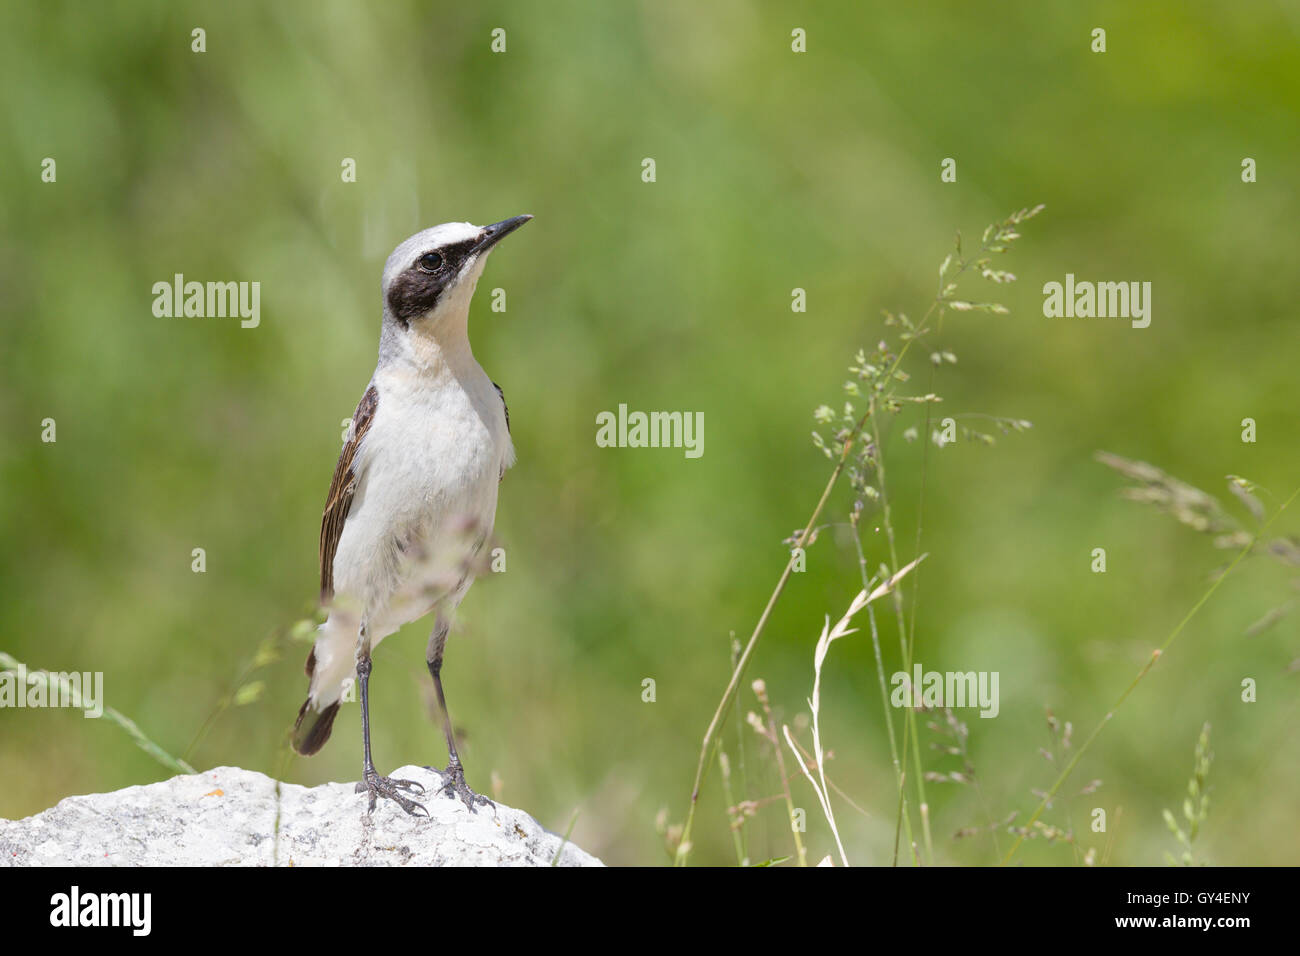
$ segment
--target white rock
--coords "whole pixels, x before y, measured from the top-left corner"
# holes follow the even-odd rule
[[[366,815],[367,794],[354,792],[355,783],[329,783],[313,788],[278,782],[260,773],[229,766],[105,794],[68,797],[41,814],[18,821],[0,820],[0,866],[126,866],[149,865],[311,866],[357,865],[434,866],[454,865],[550,866],[558,851],[560,866],[601,866],[600,861],[540,826],[529,814],[502,805],[478,807],[472,814],[461,801],[437,793],[443,778],[435,771],[407,765],[391,775],[421,783],[427,793],[417,798],[431,815],[413,818],[391,801],[380,797],[372,814]]]

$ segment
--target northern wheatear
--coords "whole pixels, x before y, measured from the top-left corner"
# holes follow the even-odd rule
[[[504,394],[473,358],[466,323],[472,295],[489,252],[500,240],[533,217],[524,214],[484,227],[451,222],[422,231],[401,243],[386,261],[382,278],[383,314],[377,367],[356,410],[334,472],[322,520],[319,551],[322,599],[330,610],[308,659],[309,695],[299,711],[292,742],[299,754],[315,754],[328,739],[346,682],[355,675],[360,689],[364,761],[358,792],[368,791],[371,811],[378,796],[390,798],[412,814],[425,808],[404,794],[424,792],[418,783],[378,776],[371,755],[368,708],[372,650],[387,636],[434,609],[438,613],[428,644],[427,661],[438,699],[450,758],[442,793],[460,797],[470,809],[488,801],[469,790],[457,752],[440,676],[451,616],[472,582],[476,557],[493,528],[500,480],[514,459]],[[439,577],[427,574],[431,558],[450,559]]]

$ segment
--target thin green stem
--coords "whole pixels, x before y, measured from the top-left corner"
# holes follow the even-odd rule
[[[731,784],[731,775],[726,753],[722,752],[719,757],[722,770],[721,778],[724,796],[728,809],[728,826],[732,833],[734,847],[737,859],[737,864],[742,867],[746,865],[746,859],[741,834],[744,823],[743,813],[738,810],[739,820],[730,819],[731,808],[739,808]]]
[[[902,763],[906,767],[911,742],[923,837],[929,862],[933,865],[933,850],[928,818],[928,807],[919,750],[916,740],[914,696],[909,693],[903,736]],[[876,452],[875,458],[876,474],[882,505],[882,522],[885,527],[892,571],[896,571],[900,566],[892,519],[892,511],[887,486],[878,419],[872,415],[871,423]],[[893,602],[905,674],[912,675],[911,647],[907,639],[907,627],[903,608],[901,588],[896,588],[893,593]],[[896,834],[894,860],[896,866],[902,812],[900,803],[900,821],[896,825]]]
[[[790,828],[794,843],[799,867],[807,867],[806,849],[799,831],[795,825],[795,808],[790,783],[790,779],[786,771],[783,754],[777,734],[775,723],[769,710],[768,715],[768,725],[772,738],[787,811],[787,824]]]
[[[901,802],[904,800],[904,775],[897,747],[897,740],[894,727],[880,645],[878,628],[873,606],[869,604],[867,610],[881,698],[890,745],[891,759]],[[867,574],[865,554],[855,528],[854,539],[864,590],[870,590],[870,580]],[[909,845],[913,839],[911,820],[904,801],[900,811],[901,823],[905,826]],[[897,851],[897,836],[895,846],[895,855]]]
[[[736,744],[741,795],[749,793],[746,758],[746,740],[743,723],[740,718],[740,703],[738,695],[733,702],[735,719]],[[747,832],[742,814],[738,831],[742,863],[749,859]],[[732,631],[730,635],[730,664],[733,670],[737,666],[740,646]]]

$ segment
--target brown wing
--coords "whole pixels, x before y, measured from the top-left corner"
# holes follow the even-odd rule
[[[327,498],[322,520],[319,549],[322,603],[333,597],[333,564],[338,544],[354,495],[357,479],[352,466],[358,447],[372,424],[377,407],[378,398],[376,388],[371,384],[355,410],[349,435],[338,460]]]

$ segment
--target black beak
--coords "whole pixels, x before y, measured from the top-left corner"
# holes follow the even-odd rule
[[[484,227],[482,235],[474,246],[474,253],[479,254],[485,252],[491,248],[503,238],[533,218],[531,215],[520,215]]]

